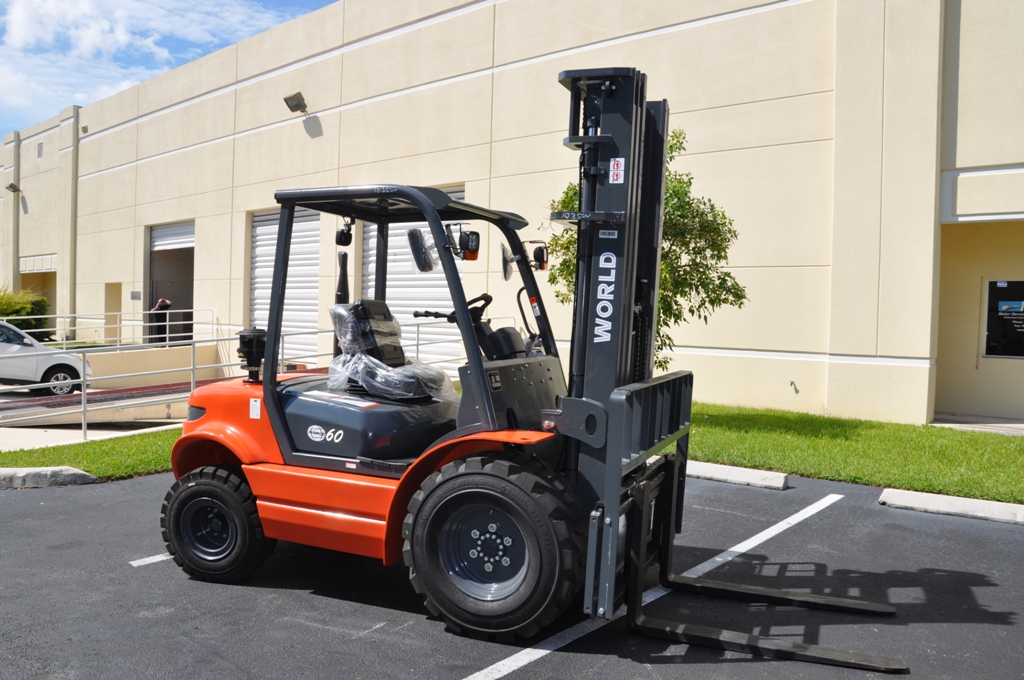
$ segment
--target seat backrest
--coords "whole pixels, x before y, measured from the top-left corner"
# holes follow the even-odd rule
[[[347,306],[354,319],[355,344],[357,349],[377,359],[389,367],[403,366],[407,363],[401,344],[401,333],[399,324],[395,320],[385,302],[377,300],[359,300]]]

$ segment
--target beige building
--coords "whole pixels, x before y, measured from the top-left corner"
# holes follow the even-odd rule
[[[464,192],[468,201],[521,213],[531,221],[529,238],[547,238],[546,203],[576,177],[578,156],[563,147],[569,98],[555,77],[564,68],[638,66],[649,75],[649,97],[669,99],[672,126],[685,128],[690,146],[675,166],[695,174],[695,189],[727,210],[739,232],[728,266],[748,289],[749,304],[676,329],[673,366],[694,370],[698,400],[910,423],[928,423],[936,412],[1024,418],[1024,360],[1001,353],[986,337],[1000,285],[1024,281],[1024,3],[1016,0],[665,0],[631,3],[579,0],[343,0],[84,107],[76,107],[4,139],[0,183],[22,190],[0,192],[0,282],[44,291],[58,313],[142,312],[168,284],[180,297],[175,303],[210,310],[222,335],[258,320],[265,275],[259,247],[272,234],[275,189],[386,182],[436,186]],[[311,216],[307,245],[307,316],[325,329],[336,276],[333,218]],[[511,285],[501,281],[499,244],[485,239],[486,256],[464,266],[467,293],[490,291],[498,299],[496,315],[517,316]],[[361,275],[363,224],[350,251],[354,296],[367,292]],[[301,90],[310,115],[289,112],[281,98]],[[570,313],[550,300],[563,339],[568,339]]]

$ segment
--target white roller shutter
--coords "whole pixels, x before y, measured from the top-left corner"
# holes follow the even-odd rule
[[[407,357],[441,368],[456,377],[458,367],[465,364],[464,351],[457,325],[434,319],[414,318],[411,312],[428,310],[446,313],[453,310],[452,299],[441,264],[429,273],[419,272],[414,265],[408,243],[407,229],[422,228],[429,234],[427,223],[390,224],[388,244],[388,270],[386,300],[389,308],[402,327],[402,342]],[[376,263],[376,224],[365,223],[363,241],[362,298],[371,300],[374,296]],[[456,261],[461,275],[461,261]]]
[[[159,251],[189,248],[193,248],[195,244],[195,225],[193,221],[152,227],[150,231],[150,251]]]
[[[319,313],[320,212],[297,207],[295,214],[285,294],[282,333],[305,332],[301,335],[283,337],[284,359],[294,359],[302,363],[315,364],[318,345]],[[268,321],[280,210],[253,213],[250,303],[250,321],[258,327],[266,329]]]

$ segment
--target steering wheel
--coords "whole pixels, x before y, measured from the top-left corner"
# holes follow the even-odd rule
[[[466,302],[468,307],[479,302],[484,303],[477,307],[471,307],[470,312],[474,324],[478,323],[482,317],[485,309],[490,305],[493,300],[491,295],[485,293]],[[433,311],[413,311],[413,317],[418,318],[435,318],[444,319],[451,323],[457,323],[457,318],[455,310],[447,314]]]

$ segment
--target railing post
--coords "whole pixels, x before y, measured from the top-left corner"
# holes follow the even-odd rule
[[[83,359],[82,368],[80,375],[80,381],[82,409],[82,430],[83,440],[87,440],[88,431],[87,408],[86,366],[88,361],[86,352],[84,350],[82,355]]]
[[[191,391],[195,392],[196,386],[196,342],[194,337],[190,344],[191,352]]]

